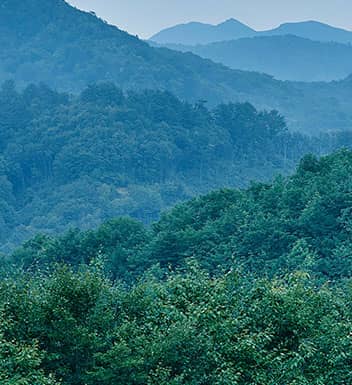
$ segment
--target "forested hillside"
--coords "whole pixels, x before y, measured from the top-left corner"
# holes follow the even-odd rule
[[[279,81],[269,75],[232,69],[192,54],[154,47],[96,17],[94,12],[86,13],[72,7],[63,0],[0,0],[0,385],[352,385],[352,74],[341,81],[312,83]],[[204,38],[256,33],[233,19],[214,28],[197,25]],[[349,32],[314,23],[280,26],[276,32],[292,30],[342,38]],[[292,43],[303,39],[292,37],[278,38],[287,55]],[[331,63],[339,59],[336,51],[329,51]],[[326,45],[337,50],[341,48],[338,44]],[[311,55],[313,42],[306,42]]]
[[[18,250],[7,260],[18,265],[42,267],[53,262],[64,262],[75,266],[83,262],[88,263],[100,255],[106,262],[107,269],[114,277],[129,280],[158,262],[164,268],[184,266],[186,259],[195,258],[202,267],[212,273],[240,265],[251,273],[275,275],[298,269],[309,270],[318,277],[336,280],[350,277],[352,271],[351,226],[352,194],[352,151],[342,150],[334,154],[320,159],[310,155],[304,156],[295,174],[288,178],[279,177],[271,184],[255,183],[245,190],[224,189],[179,205],[164,215],[150,229],[129,219],[119,219],[108,222],[95,231],[70,231],[61,237],[38,236]]]
[[[243,95],[254,93],[252,88],[278,88],[270,78],[256,74],[235,72],[193,55],[184,55],[174,51],[153,49],[146,43],[108,24],[91,14],[80,11],[70,6],[64,0],[25,0],[20,2],[4,1],[0,15],[0,32],[2,48],[0,55],[0,80],[13,79],[20,85],[30,83],[43,82],[60,90],[69,91],[80,91],[93,81],[112,81],[123,89],[134,89],[161,88],[175,92],[179,97],[196,100],[204,98],[216,103],[226,99],[238,99]]]
[[[250,102],[260,109],[276,109],[287,118],[290,129],[316,133],[322,131],[351,129],[352,121],[350,106],[352,102],[351,81],[347,80],[338,83],[306,84],[284,82],[278,81],[267,75],[249,72],[236,71],[189,53],[185,54],[167,49],[157,49],[99,19],[94,15],[76,10],[62,0],[27,0],[21,1],[3,0],[1,4],[0,21],[0,81],[14,79],[20,87],[32,83],[43,82],[59,90],[79,92],[92,82],[111,81],[126,90],[162,89],[170,91],[182,99],[191,101],[206,100],[213,106],[222,102]]]
[[[192,52],[202,57],[210,59],[234,69],[267,73],[278,79],[296,81],[330,81],[344,79],[352,73],[352,46],[330,42],[318,42],[290,35],[283,36],[273,36],[248,38],[202,45],[187,46],[183,45],[173,45],[167,44],[168,48],[186,52]]]
[[[189,202],[172,210],[150,229],[130,220],[120,219],[106,223],[96,231],[82,232],[72,231],[60,238],[37,237],[7,259],[8,264],[0,284],[0,381],[5,385],[17,384],[108,385],[112,384],[139,385],[288,384],[331,385],[351,383],[352,342],[351,338],[352,318],[350,277],[352,270],[351,250],[352,170],[352,153],[346,150],[320,159],[308,155],[302,160],[296,174],[288,178],[279,178],[271,184],[255,184],[246,190],[223,190]],[[21,265],[27,270],[17,269]]]
[[[258,111],[250,104],[224,104],[209,110],[205,103],[189,104],[181,101],[168,92],[151,91],[125,94],[112,84],[92,85],[77,96],[57,93],[44,86],[30,86],[19,93],[11,82],[3,85],[0,95],[1,205],[1,241],[3,249],[14,245],[39,231],[59,232],[71,225],[86,229],[98,226],[103,220],[117,216],[128,215],[148,223],[158,218],[160,211],[192,196],[222,187],[245,186],[252,180],[269,180],[274,174],[291,172],[300,157],[309,151],[321,154],[351,143],[351,134],[345,133],[310,139],[287,131],[284,119],[275,111]]]

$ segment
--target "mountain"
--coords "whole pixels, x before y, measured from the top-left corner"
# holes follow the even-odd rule
[[[278,36],[274,36],[247,38],[208,44],[191,46],[168,44],[168,48],[186,52],[191,52],[200,56],[236,69],[261,72],[269,74],[278,79],[296,81],[329,81],[343,79],[352,73],[352,46],[338,43],[323,43],[291,35]]]
[[[282,82],[263,74],[233,70],[190,53],[182,53],[167,49],[157,49],[138,39],[99,19],[95,15],[77,10],[62,0],[28,0],[18,1],[6,0],[1,2],[0,23],[0,82],[13,78],[21,88],[29,84],[43,82],[58,90],[78,93],[90,83],[112,81],[124,90],[136,90],[151,89],[168,90],[180,98],[191,101],[206,100],[212,107],[221,102],[249,102],[261,109],[276,109],[286,116],[289,129],[315,133],[330,130],[343,130],[352,128],[351,107],[352,102],[351,81],[311,84]]]
[[[255,74],[236,72],[189,54],[183,54],[169,50],[152,48],[146,43],[106,23],[93,15],[74,8],[62,0],[25,0],[20,2],[7,0],[1,2],[0,23],[0,41],[2,48],[0,52],[0,82],[11,79],[21,86],[42,82],[60,90],[78,92],[93,82],[100,81],[112,81],[125,89],[164,89],[172,91],[182,98],[193,100],[205,99],[214,104],[223,100],[237,100],[246,93],[249,83],[256,87],[265,87],[264,82],[270,87],[271,78]]]
[[[194,55],[156,49],[90,15],[73,9],[60,0],[1,0],[0,5],[0,55],[1,81],[11,76],[22,83],[6,80],[0,87],[0,385],[284,385],[323,385],[351,384],[352,342],[352,241],[352,151],[352,131],[339,132],[342,127],[351,128],[352,75],[336,83],[298,83],[278,81],[267,75],[232,70]],[[332,129],[336,132],[311,137],[289,131],[283,116],[269,106],[276,105],[290,114],[290,127]],[[42,83],[27,85],[32,80],[55,84],[60,92]],[[259,111],[248,99],[268,108]],[[329,156],[320,156],[343,147]]]
[[[289,34],[313,40],[317,41],[326,42],[336,42],[345,44],[352,43],[352,31],[346,30],[315,21],[305,21],[307,22],[285,23],[274,29],[266,31],[259,33],[262,35],[270,36],[279,35],[285,35]]]
[[[232,40],[238,38],[254,36],[256,31],[244,24],[234,19],[230,19],[218,25],[213,25],[195,22],[185,24],[181,24],[174,27],[168,28],[156,34],[149,39],[160,44],[164,44],[168,43],[173,44],[184,44],[189,45],[206,44],[218,41]]]
[[[352,31],[346,30],[315,21],[310,21],[290,23],[285,23],[276,28],[264,31],[257,31],[249,27],[234,19],[231,19],[218,25],[205,24],[193,22],[186,24],[182,24],[169,28],[163,30],[151,37],[150,40],[159,44],[176,44],[187,45],[208,44],[223,41],[235,40],[240,38],[266,36],[278,36],[293,35],[304,38],[324,42],[336,42],[344,44],[352,43]]]

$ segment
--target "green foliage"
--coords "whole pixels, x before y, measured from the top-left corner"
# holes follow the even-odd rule
[[[112,275],[114,279],[123,277],[126,280],[135,277],[137,273],[142,273],[146,267],[147,261],[142,262],[136,258],[148,241],[150,236],[148,232],[141,223],[132,220],[127,218],[119,218],[105,223],[99,227],[97,231],[90,230],[85,232],[77,230],[70,230],[61,237],[52,237],[43,235],[39,235],[28,241],[20,248],[13,253],[10,261],[14,264],[28,270],[36,270],[41,268],[50,266],[56,263],[64,263],[73,266],[77,266],[90,263],[98,258],[104,261],[106,272]]]
[[[298,121],[309,112],[313,129],[323,120],[328,128],[349,128],[350,79],[340,83],[311,85],[282,83],[263,75],[237,72],[191,55],[156,49],[86,13],[74,9],[63,0],[2,1],[0,16],[0,79],[17,78],[21,86],[40,79],[66,90],[82,90],[87,83],[94,82],[79,95],[60,94],[43,85],[31,85],[19,92],[12,81],[4,82],[0,92],[0,244],[8,251],[24,239],[32,238],[12,254],[1,255],[0,304],[0,383],[6,385],[295,385],[351,384],[352,341],[351,272],[352,152],[344,150],[320,159],[313,155],[304,157],[292,178],[277,177],[271,184],[257,183],[244,190],[223,189],[176,206],[151,227],[144,226],[157,218],[161,209],[171,207],[174,203],[221,186],[246,186],[250,179],[265,180],[279,172],[288,173],[305,152],[320,154],[351,144],[351,134],[346,132],[314,138],[288,133],[283,117],[276,111],[258,111],[249,103],[229,103],[208,109],[204,97],[211,102],[222,100],[250,100],[266,106],[279,105]],[[124,92],[128,89],[168,89],[184,99],[201,100],[191,105],[164,91]],[[93,84],[98,80],[119,82],[121,89],[111,83]],[[51,235],[66,230],[60,237]]]
[[[223,190],[191,201],[177,207],[169,213],[163,215],[160,221],[155,225],[152,240],[148,246],[148,258],[167,263],[180,264],[186,257],[195,257],[206,267],[213,271],[218,266],[225,266],[234,260],[252,271],[275,273],[309,265],[312,271],[331,278],[350,277],[352,267],[349,255],[350,235],[350,222],[348,218],[352,207],[351,193],[352,189],[351,173],[352,169],[352,155],[350,151],[345,150],[319,160],[312,156],[305,157],[301,162],[296,174],[288,178],[278,178],[271,184],[253,184],[248,190],[240,191]]]
[[[9,264],[24,266],[27,270],[7,271],[0,282],[0,374],[6,385],[29,384],[54,384],[56,380],[65,385],[170,385],[249,385],[309,385],[351,384],[352,379],[351,364],[352,360],[351,253],[351,198],[352,152],[344,150],[320,159],[310,155],[303,158],[294,176],[276,179],[272,184],[254,184],[246,190],[222,190],[177,206],[149,229],[130,219],[115,219],[92,231],[71,230],[61,237],[37,236],[7,258]]]
[[[160,212],[187,198],[221,187],[244,187],[251,180],[266,180],[277,174],[291,171],[300,158],[307,152],[323,153],[352,143],[351,136],[346,133],[316,138],[309,138],[288,132],[283,117],[275,111],[258,111],[250,104],[223,104],[213,109],[208,109],[203,101],[193,104],[183,102],[168,92],[150,91],[125,94],[112,84],[91,85],[78,96],[57,93],[44,86],[30,86],[18,93],[12,82],[4,84],[0,93],[0,241],[4,252],[40,232],[57,233],[74,226],[84,230],[96,227],[109,218],[129,215],[148,224],[157,219]]]
[[[9,279],[2,283],[1,292],[1,300],[5,320],[12,320],[3,331],[14,342],[24,344],[23,353],[19,346],[19,355],[25,353],[27,348],[29,361],[25,363],[24,369],[29,369],[33,367],[33,372],[38,374],[42,373],[41,368],[46,373],[54,373],[59,378],[65,379],[64,383],[75,384],[82,384],[81,378],[85,370],[92,365],[94,352],[102,348],[113,323],[114,311],[114,303],[112,298],[113,288],[105,281],[94,267],[75,273],[66,268],[59,268],[50,276],[39,275],[35,277],[16,275],[16,281]],[[21,373],[17,370],[8,376],[13,376]],[[41,349],[32,352],[29,347]],[[34,346],[35,340],[39,343]],[[38,384],[33,382],[27,384]]]
[[[50,265],[52,261],[69,263],[74,266],[91,261],[100,256],[104,258],[106,270],[114,278],[120,278],[130,282],[155,263],[164,268],[183,266],[187,259],[196,258],[203,268],[212,273],[226,269],[235,263],[256,274],[283,275],[295,269],[309,271],[323,279],[327,277],[332,280],[350,277],[352,272],[351,244],[352,176],[352,153],[346,149],[332,155],[319,159],[313,156],[303,157],[295,175],[285,178],[279,177],[271,184],[255,183],[245,190],[220,190],[179,205],[162,215],[161,219],[149,228],[145,228],[139,223],[126,219],[113,220],[94,231],[71,231],[60,237],[39,236],[28,242],[5,260],[10,263],[28,268],[36,268]]]
[[[53,373],[65,384],[111,385],[180,384],[194,385],[227,384],[257,384],[263,385],[306,384],[321,385],[348,384],[351,380],[350,364],[352,357],[350,290],[348,286],[338,289],[327,285],[317,288],[315,282],[305,273],[296,273],[279,280],[256,280],[235,271],[212,278],[192,262],[184,272],[170,273],[162,282],[151,274],[131,288],[125,289],[106,280],[95,266],[75,273],[67,268],[58,267],[50,276],[38,275],[30,278],[17,276],[2,283],[0,300],[5,320],[15,320],[12,325],[5,323],[4,331],[15,344],[15,353],[18,343],[31,345],[37,339],[38,354],[44,359],[23,362],[25,369],[38,368],[36,374]],[[9,384],[15,384],[17,372],[8,375]],[[50,383],[37,379],[39,385]],[[9,347],[5,344],[0,352]]]
[[[8,330],[12,319],[6,319],[1,313],[0,322],[0,383],[3,385],[55,385],[59,384],[52,375],[45,376],[42,369],[40,369],[44,358],[44,352],[39,349],[38,344],[34,341],[32,341],[28,344],[18,342],[16,339],[9,340],[5,338],[4,331]]]

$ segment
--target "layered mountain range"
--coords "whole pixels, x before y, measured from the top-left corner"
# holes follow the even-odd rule
[[[316,81],[330,81],[344,79],[352,73],[352,32],[316,22],[287,23],[269,31],[256,31],[234,19],[225,22],[215,26],[197,23],[191,23],[167,29],[153,36],[150,41],[153,46],[163,46],[183,52],[191,52],[202,57],[225,65],[231,68],[248,71],[255,71],[269,74],[280,80],[301,81],[309,82]]]
[[[275,36],[265,36],[218,42],[202,45],[189,46],[178,44],[166,44],[168,48],[184,52],[190,52],[218,63],[221,63],[231,68],[246,71],[254,71],[269,74],[280,80],[315,82],[342,80],[349,76],[352,72],[352,46],[334,42],[321,42],[299,37],[294,35],[279,35]]]
[[[231,18],[217,25],[205,24],[204,23],[192,22],[185,24],[180,24],[163,30],[151,37],[150,40],[162,44],[177,44],[190,45],[205,44],[248,37],[294,35],[300,37],[323,42],[330,42],[332,41],[346,44],[352,42],[352,31],[334,27],[317,21],[308,21],[282,24],[276,28],[263,31],[258,31],[235,19]]]
[[[14,79],[19,86],[42,82],[61,91],[79,92],[90,83],[112,81],[124,90],[158,89],[170,91],[182,99],[193,102],[204,99],[213,106],[221,102],[250,102],[260,109],[276,109],[285,115],[290,129],[314,133],[325,131],[350,129],[352,125],[350,106],[352,102],[351,77],[338,82],[316,84],[278,81],[267,75],[254,72],[234,70],[190,53],[182,53],[167,49],[157,49],[96,17],[95,15],[77,10],[62,0],[26,0],[19,2],[6,0],[1,3],[0,22],[0,40],[2,48],[0,52],[0,81]]]

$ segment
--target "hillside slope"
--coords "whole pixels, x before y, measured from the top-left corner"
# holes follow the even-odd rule
[[[352,151],[344,150],[319,159],[311,155],[303,158],[295,174],[287,178],[278,178],[270,184],[256,183],[246,190],[221,190],[179,205],[166,214],[150,230],[133,221],[118,219],[108,222],[95,231],[84,232],[72,231],[59,238],[39,236],[17,251],[10,260],[18,264],[43,266],[53,262],[66,262],[74,265],[83,261],[87,263],[100,253],[104,254],[108,270],[116,277],[124,279],[135,277],[157,262],[164,268],[183,266],[191,257],[211,273],[241,266],[243,270],[258,275],[283,275],[289,271],[302,270],[309,271],[320,279],[340,280],[351,276],[352,268],[351,222],[352,200]]]
[[[101,81],[113,81],[120,87],[126,89],[142,89],[153,88],[166,89],[174,92],[180,97],[194,100],[205,99],[214,102],[225,99],[237,99],[260,88],[279,88],[270,78],[256,74],[236,72],[189,54],[185,55],[174,51],[150,48],[148,44],[108,24],[91,14],[77,10],[61,0],[25,0],[20,2],[6,1],[1,3],[0,22],[0,36],[2,48],[0,55],[0,82],[7,79],[14,79],[19,84],[25,85],[29,83],[42,82],[60,90],[71,91],[79,91],[92,82]]]
[[[16,92],[12,83],[7,83],[0,92],[0,248],[7,251],[39,232],[58,234],[70,227],[86,229],[98,226],[102,221],[119,216],[130,216],[146,223],[156,220],[161,212],[179,202],[217,188],[247,186],[251,180],[266,181],[277,175],[291,172],[300,158],[307,153],[324,154],[345,146],[352,147],[352,132],[310,138],[288,132],[283,118],[275,111],[258,111],[250,104],[222,104],[213,109],[206,108],[204,103],[190,104],[183,102],[168,92],[152,91],[124,94],[112,84],[91,86],[77,96],[57,93],[43,86],[30,86],[20,93]]]
[[[338,137],[324,142],[288,133],[283,118],[276,112],[258,112],[250,103],[221,105],[213,110],[207,109],[203,103],[191,104],[183,102],[168,92],[148,91],[124,95],[121,90],[110,84],[89,87],[77,96],[57,93],[43,86],[30,86],[18,94],[12,84],[7,82],[0,92],[0,207],[0,243],[12,245],[40,231],[59,232],[71,226],[93,228],[106,219],[121,215],[129,215],[147,223],[156,219],[161,210],[189,197],[225,186],[246,186],[251,179],[268,180],[277,172],[289,172],[304,153],[314,151],[329,151],[340,143]]]
[[[248,101],[260,108],[277,109],[286,116],[290,128],[315,133],[319,131],[351,128],[352,123],[350,106],[352,102],[351,82],[343,82],[335,84],[317,84],[309,85],[276,81],[269,76],[250,72],[236,71],[190,54],[185,54],[165,49],[156,49],[115,27],[108,25],[91,14],[74,9],[62,0],[26,0],[19,2],[7,0],[1,3],[0,22],[0,81],[13,78],[21,86],[34,82],[44,82],[58,89],[78,92],[90,83],[100,81],[111,81],[124,89],[161,89],[171,91],[179,97],[191,101],[206,100],[213,105],[225,101]]]
[[[352,46],[335,43],[323,43],[310,40],[291,35],[275,36],[248,38],[202,45],[191,46],[168,44],[168,48],[186,52],[191,52],[202,57],[210,59],[215,62],[221,63],[231,68],[240,70],[261,72],[269,74],[280,80],[303,81],[331,81],[344,79],[352,73]]]

